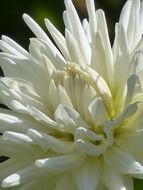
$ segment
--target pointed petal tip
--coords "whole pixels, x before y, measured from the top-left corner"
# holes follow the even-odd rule
[[[23,13],[22,18],[25,19],[28,15],[25,13]]]
[[[1,35],[1,39],[4,41],[6,41],[7,37],[6,35]]]
[[[36,166],[40,168],[42,168],[44,163],[40,160],[36,160],[35,163]]]
[[[26,24],[27,21],[32,19],[27,13],[23,13],[22,17]]]

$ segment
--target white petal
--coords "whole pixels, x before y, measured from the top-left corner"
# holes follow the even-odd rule
[[[59,100],[58,90],[56,85],[55,84],[54,80],[51,79],[50,82],[48,92],[49,97],[51,105],[52,105],[54,111],[56,109],[60,101]]]
[[[81,97],[80,95],[79,98],[79,100],[80,106],[82,110],[79,112],[81,113],[83,112],[84,117],[87,122],[90,123],[91,123],[91,117],[90,112],[88,108],[90,104],[93,99],[94,96],[95,98],[95,93],[96,93],[92,88],[87,85],[85,85],[84,88],[81,93]],[[81,105],[81,98],[82,96],[83,102],[82,100],[83,108]]]
[[[33,106],[27,106],[27,109],[29,113],[32,117],[38,121],[39,121],[45,125],[48,127],[46,128],[52,129],[56,129],[57,125],[55,121],[50,118],[50,117],[39,110]]]
[[[92,143],[86,140],[78,139],[76,141],[77,150],[80,152],[86,153],[87,154],[91,156],[99,156],[103,154],[107,148],[107,144],[103,143],[105,144],[98,145],[94,145],[94,143]]]
[[[111,171],[108,167],[107,169],[103,171],[103,182],[108,189],[113,190],[128,190],[125,186],[123,176],[120,176],[122,175],[115,173],[117,172]]]
[[[89,42],[90,44],[91,42],[91,36],[90,31],[89,24],[87,20],[88,19],[84,19],[82,23],[83,27],[83,29]]]
[[[92,119],[95,124],[96,127],[99,127],[97,126],[102,124],[103,126],[103,123],[107,120],[108,116],[106,110],[106,109],[102,101],[103,100],[98,99],[100,98],[95,98],[91,103],[88,108],[91,115]]]
[[[113,115],[111,114],[114,114],[114,109],[112,97],[111,93],[104,79],[94,70],[88,67],[86,70],[86,72],[81,72],[79,71],[88,84],[89,84],[96,90],[98,97],[99,95],[104,103],[109,115],[109,117]],[[88,76],[87,74],[88,72]]]
[[[77,167],[79,167],[85,158],[85,156],[83,155],[78,155],[70,154],[66,154],[68,155],[64,155],[56,157],[49,158],[36,160],[36,163],[35,161],[36,166],[42,169],[43,170],[54,171],[58,173],[60,173],[66,171],[70,171],[76,168]]]
[[[9,177],[8,177],[3,181],[2,186],[4,187],[8,187],[12,186],[10,185],[15,186],[20,184],[20,176],[18,174],[14,174],[12,175]]]
[[[10,54],[15,55],[20,58],[25,58],[26,60],[25,56],[24,56],[15,49],[13,49],[15,48],[11,46],[4,41],[0,40],[0,49],[4,52]]]
[[[90,62],[91,50],[87,39],[84,32],[79,18],[75,9],[71,0],[65,0],[65,5],[68,12],[71,23],[72,24],[73,34],[75,38],[78,43],[79,48],[81,51],[83,56],[84,54],[86,62],[88,64],[90,64]]]
[[[55,190],[68,190],[66,189],[71,190],[77,190],[76,186],[75,185],[73,179],[72,181],[72,176],[67,173],[63,174],[61,174],[57,177],[56,186]]]
[[[63,140],[59,138],[60,139],[50,136],[52,135],[48,135],[44,133],[41,133],[37,131],[30,129],[29,128],[28,132],[27,132],[30,137],[46,152],[49,148],[50,149],[57,153],[64,154],[68,153],[73,151],[74,147],[72,142],[64,141]]]
[[[105,57],[107,69],[107,74],[109,82],[109,84],[111,87],[112,89],[113,81],[113,69],[114,71],[113,64],[113,56],[111,47],[111,43],[110,43],[108,31],[106,21],[104,12],[102,10],[98,10],[97,12],[96,10],[97,20],[97,30],[100,31],[101,35],[101,37],[103,40],[104,47],[105,51]]]
[[[33,181],[33,180],[37,180],[43,176],[48,177],[53,175],[54,174],[50,171],[49,173],[47,170],[41,170],[38,168],[34,166],[30,166],[28,167],[27,167],[5,178],[2,182],[2,187],[12,187],[23,183],[27,183]]]
[[[0,109],[0,132],[8,131],[12,131],[16,132],[25,133],[29,127],[33,129],[40,129],[40,130],[45,132],[48,130],[43,127],[38,125],[40,124],[36,122],[32,118],[25,115],[23,115],[18,113],[12,112],[14,111],[4,109]]]
[[[101,173],[100,162],[98,160],[94,159],[91,158],[91,159],[88,160],[88,158],[86,161],[80,169],[76,170],[73,174],[74,177],[77,184],[79,190],[95,190],[98,185],[99,181],[100,181]]]
[[[125,102],[125,105],[129,104],[131,101],[133,97],[134,95],[135,97],[136,93],[140,93],[141,91],[141,87],[139,79],[137,75],[131,75],[128,80],[127,83],[127,94]]]
[[[68,124],[70,127],[70,125],[72,126],[73,124],[73,129],[78,126],[78,127],[81,126],[88,129],[89,128],[88,126],[80,116],[78,112],[77,112],[72,108],[62,105],[59,105],[55,113],[55,118],[57,122],[62,124],[68,127]],[[73,130],[70,131],[73,132]]]
[[[55,49],[55,47],[49,38],[46,34],[40,27],[31,17],[26,14],[23,14],[23,18],[25,22],[32,31],[38,38],[43,40],[47,42]]]
[[[120,149],[116,147],[112,147],[110,148],[105,152],[103,156],[104,156],[104,159],[107,164],[110,168],[112,168],[118,172],[122,174],[142,174],[143,172],[143,166],[132,157],[131,156],[124,152]]]
[[[90,130],[88,130],[82,127],[78,127],[75,131],[74,138],[75,140],[82,139],[88,140],[91,141],[101,141],[103,138],[103,136],[99,134],[97,134],[94,132]]]
[[[69,16],[68,11],[65,10],[63,13],[63,17],[64,23],[66,27],[70,32],[71,33],[73,34],[73,30],[71,22]]]
[[[72,103],[65,90],[63,86],[59,85],[58,88],[59,95],[60,101],[61,104],[71,107],[73,107]]]
[[[29,144],[32,143],[32,139],[26,135],[21,133],[12,132],[10,131],[6,131],[3,135],[3,139],[7,139],[12,141],[15,142],[28,142]]]
[[[28,58],[31,57],[29,53],[23,48],[13,40],[10,38],[6,36],[2,35],[2,40],[7,43],[7,44],[13,48],[22,55]]]
[[[37,147],[32,145],[31,144],[31,143],[26,142],[22,141],[18,141],[16,142],[6,139],[3,138],[2,140],[0,137],[0,150],[1,154],[11,158],[17,159],[21,159],[27,155],[27,159],[29,158],[33,158],[40,154],[41,155],[43,151]],[[25,159],[26,161],[26,158]]]
[[[45,19],[45,23],[51,35],[55,41],[55,42],[61,51],[64,56],[67,60],[68,61],[70,61],[71,60],[68,50],[66,46],[66,42],[64,37],[63,36],[54,26],[48,19]]]
[[[120,22],[123,26],[126,33],[128,25],[130,13],[132,2],[133,1],[130,0],[126,1],[126,2],[121,12],[119,22],[119,24]]]
[[[134,153],[139,151],[140,152],[142,151],[143,143],[142,138],[143,140],[143,131],[136,131],[130,132],[130,130],[124,130],[122,131],[121,131],[119,135],[118,134],[116,140],[115,138],[115,143],[120,147],[127,152],[134,154]]]
[[[95,11],[95,7],[94,0],[86,0],[87,10],[88,8],[89,19],[90,31],[93,38],[93,34],[96,32],[97,28],[97,24]]]
[[[113,46],[114,58],[115,65],[114,63],[114,72],[115,82],[114,84],[115,90],[114,92],[116,97],[115,102],[115,104],[117,108],[120,107],[123,101],[123,99],[125,95],[125,87],[127,79],[129,75],[130,67],[129,55],[129,51],[127,45],[127,41],[125,33],[123,28],[122,25],[118,24],[116,24],[116,27],[115,34],[116,32],[114,44]]]
[[[86,64],[83,54],[81,53],[81,49],[79,48],[76,40],[72,34],[66,29],[65,34],[66,38],[66,42],[69,53],[70,51],[70,55],[73,63],[74,62],[77,64],[84,65],[82,66],[86,65]]]

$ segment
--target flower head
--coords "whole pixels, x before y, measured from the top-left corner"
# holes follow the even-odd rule
[[[65,0],[66,10],[63,15],[65,26],[65,37],[58,31],[48,19],[45,19],[45,23],[55,43],[55,45],[35,21],[26,14],[23,15],[23,19],[36,36],[30,39],[29,52],[25,50],[15,42],[6,36],[2,36],[0,43],[0,47],[3,52],[0,53],[0,64],[4,72],[5,76],[0,78],[0,102],[10,109],[0,109],[0,154],[9,158],[8,160],[0,164],[0,176],[2,188],[8,187],[21,190],[62,190],[66,189],[75,190],[97,190],[101,189],[116,190],[129,190],[133,189],[133,177],[139,178],[143,179],[143,120],[142,116],[143,112],[143,42],[142,38],[143,30],[143,2],[131,0],[127,1],[121,13],[120,19],[115,28],[115,39],[112,48],[110,42],[104,12],[101,10],[94,11],[94,0],[86,0],[89,17],[81,22],[71,0]]]

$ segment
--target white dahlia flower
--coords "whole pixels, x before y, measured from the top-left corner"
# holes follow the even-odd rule
[[[104,12],[101,10],[94,11],[94,0],[86,0],[89,17],[81,22],[73,5],[71,0],[65,0],[66,10],[63,15],[65,26],[65,37],[56,29],[48,19],[45,19],[46,26],[54,41],[54,44],[36,22],[26,14],[23,15],[24,20],[36,37],[30,39],[29,52],[25,50],[15,42],[6,36],[2,36],[0,43],[0,63],[5,76],[0,78],[0,102],[10,109],[4,109],[0,108],[0,155],[8,157],[8,159],[0,164],[0,171],[1,189],[36,190],[133,190],[133,177],[143,179],[143,42],[142,38],[143,30],[143,3],[138,0],[128,0],[123,9],[119,21],[116,25],[115,30],[115,39],[112,48],[110,42]]]

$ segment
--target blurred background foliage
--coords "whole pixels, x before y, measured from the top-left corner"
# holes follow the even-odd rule
[[[6,35],[12,38],[13,39],[26,49],[28,49],[29,39],[29,38],[34,36],[32,32],[29,29],[24,23],[22,19],[22,15],[23,13],[27,13],[28,14],[37,21],[46,32],[46,28],[44,24],[44,18],[49,18],[56,27],[63,33],[64,33],[64,27],[62,17],[62,13],[65,9],[64,4],[64,0],[26,0],[22,1],[18,0],[14,0],[8,1],[4,0],[0,0],[1,9],[0,14],[0,36],[2,35]],[[126,0],[96,0],[95,5],[96,3],[96,9],[102,8],[105,12],[106,18],[107,20],[111,43],[113,42],[114,36],[114,26],[116,22],[118,22],[119,17],[121,9],[124,4]],[[73,0],[76,7],[81,18],[87,17],[87,13],[85,4],[85,0]],[[143,189],[143,182],[140,180],[134,180],[135,190],[139,190]],[[0,75],[2,75],[2,71],[0,71]]]

